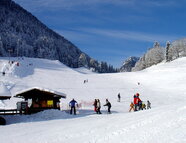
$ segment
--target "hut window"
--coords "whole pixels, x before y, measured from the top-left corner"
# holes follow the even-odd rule
[[[31,107],[32,103],[32,99],[28,99],[28,107]]]
[[[47,103],[48,107],[52,107],[53,105],[53,100],[47,100]]]

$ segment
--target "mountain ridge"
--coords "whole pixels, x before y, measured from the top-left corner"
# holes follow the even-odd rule
[[[93,68],[97,72],[105,71],[103,72],[109,72],[109,69],[105,70],[102,70],[101,63],[95,60],[82,51],[76,46],[71,42],[56,32],[49,28],[29,12],[11,0],[2,0],[0,3],[0,20],[1,24],[0,31],[0,56],[5,56],[20,57],[24,56],[27,57],[40,58],[44,58],[54,60],[58,60],[64,64],[68,66],[73,68],[84,67]]]

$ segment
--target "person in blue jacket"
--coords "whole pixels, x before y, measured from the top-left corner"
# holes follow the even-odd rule
[[[71,107],[70,113],[71,115],[73,110],[74,111],[74,115],[76,115],[76,104],[78,108],[78,105],[77,100],[76,102],[73,98],[69,103],[70,108]]]

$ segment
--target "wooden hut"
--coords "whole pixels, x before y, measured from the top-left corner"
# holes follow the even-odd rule
[[[55,91],[50,90],[36,87],[35,87],[33,88],[32,88],[22,91],[18,93],[13,97],[17,97],[22,98],[26,101],[24,102],[18,102],[17,105],[20,111],[21,110],[28,110],[25,112],[29,113],[33,113],[45,110],[46,109],[60,109],[59,103],[61,98],[66,98],[66,95],[64,93],[60,93]]]

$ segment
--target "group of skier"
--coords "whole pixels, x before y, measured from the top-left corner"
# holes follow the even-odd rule
[[[147,106],[139,97],[139,93],[137,93],[134,95],[134,99],[132,103],[131,101],[129,112],[133,111],[131,110],[136,111],[143,110],[146,109],[144,110],[148,109],[151,109],[151,104],[149,100],[147,100]]]
[[[97,114],[102,114],[100,110],[101,108],[101,103],[99,99],[95,99],[94,104],[93,102],[94,110]],[[106,104],[102,106],[107,106],[108,108],[108,112],[110,115],[111,111],[110,108],[111,110],[111,104],[108,100],[107,98],[106,100]]]
[[[74,113],[75,116],[76,114],[76,107],[78,107],[78,104],[76,100],[72,99],[69,103],[70,110],[70,114]],[[99,99],[95,99],[93,106],[94,106],[94,111],[98,114],[102,114],[100,110],[101,108],[101,103]],[[108,107],[108,111],[109,115],[111,112],[110,108],[111,110],[111,103],[107,100],[109,99],[106,99],[106,103],[102,106],[107,106]]]
[[[133,111],[131,110],[135,111],[150,109],[151,109],[151,104],[149,100],[147,100],[147,106],[139,97],[139,93],[137,93],[134,95],[134,99],[132,103],[131,101],[129,112]],[[98,114],[102,114],[100,110],[101,110],[101,103],[99,99],[95,99],[93,104],[94,108],[94,111]],[[70,108],[71,106],[70,113],[71,115],[73,111],[75,116],[76,114],[76,107],[78,107],[78,105],[77,101],[76,101],[73,99],[72,99],[69,104]],[[110,115],[111,111],[111,104],[108,99],[106,99],[106,103],[102,106],[107,106],[107,110]],[[121,97],[119,92],[118,97],[118,102],[120,102],[120,99]]]
[[[75,116],[76,114],[76,107],[78,107],[78,104],[76,100],[72,99],[69,103],[70,110],[70,114],[74,113]],[[102,114],[100,110],[101,108],[101,103],[99,99],[95,99],[93,106],[94,106],[94,111],[98,114]],[[110,108],[111,110],[111,104],[108,100],[107,98],[106,100],[106,104],[102,106],[107,106],[108,108],[108,113],[110,114],[111,113]]]

